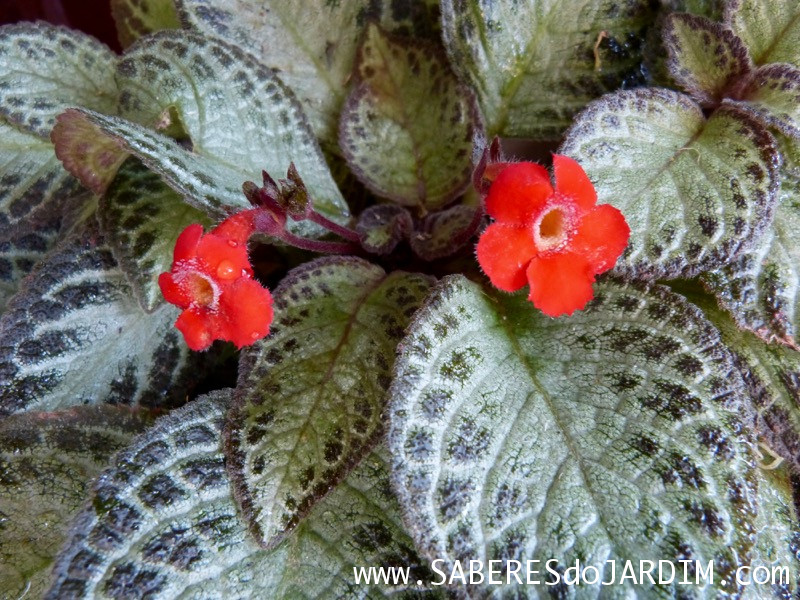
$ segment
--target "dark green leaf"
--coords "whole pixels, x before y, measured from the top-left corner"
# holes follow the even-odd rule
[[[151,420],[149,413],[121,407],[78,407],[64,411],[13,415],[0,421],[0,537],[0,578],[3,596],[9,598],[41,598],[49,582],[48,569],[66,537],[70,522],[85,501],[89,485],[115,452],[127,445],[135,434],[145,429]]]
[[[101,201],[99,214],[102,226],[120,266],[127,275],[133,290],[142,307],[148,312],[152,312],[163,300],[157,280],[161,272],[170,271],[176,239],[185,227],[193,223],[209,225],[209,221],[202,212],[184,203],[179,195],[161,181],[158,175],[148,170],[135,159],[129,159],[121,169]]]
[[[613,204],[623,212],[631,229],[630,242],[615,270],[619,273],[638,278],[690,276],[719,267],[756,243],[770,225],[777,197],[779,156],[774,138],[763,126],[741,111],[727,104],[706,119],[701,110],[688,96],[662,89],[651,88],[615,93],[595,102],[582,113],[568,132],[560,151],[579,161],[595,185],[600,202]]]
[[[558,139],[571,121],[573,115],[592,99],[619,87],[639,84],[645,79],[641,67],[641,46],[647,30],[655,18],[656,4],[645,0],[631,0],[622,5],[614,0],[460,0],[442,0],[444,40],[454,69],[476,89],[490,135]]]
[[[273,547],[374,445],[382,430],[382,415],[397,345],[410,319],[431,288],[431,277],[397,271],[390,274],[360,258],[321,258],[292,271],[274,293],[276,315],[268,338],[244,352],[235,402],[228,421],[228,462],[240,504],[253,533],[265,546]]]
[[[665,44],[670,56],[668,66],[674,79],[701,104],[711,106],[718,104],[726,95],[730,95],[733,87],[749,74],[751,63],[747,50],[741,40],[727,28],[704,17],[687,14],[672,14],[667,19],[664,31]]]
[[[356,175],[374,193],[403,205],[437,209],[447,204],[467,187],[472,170],[473,139],[481,125],[476,102],[472,91],[458,81],[450,69],[445,56],[437,47],[413,39],[388,36],[374,23],[367,30],[365,39],[359,50],[356,72],[359,82],[350,95],[341,116],[339,141],[345,157]]]
[[[96,404],[106,402],[155,406],[170,405],[185,398],[189,352],[173,325],[179,311],[167,304],[149,315],[139,307],[123,274],[105,242],[93,226],[77,231],[53,251],[34,271],[9,302],[0,322],[0,416],[31,410],[52,410],[80,404]]]
[[[443,280],[412,324],[399,352],[389,411],[394,483],[418,549],[430,560],[441,558],[447,571],[455,560],[520,560],[540,560],[542,580],[545,561],[555,558],[557,571],[575,563],[596,566],[605,580],[611,575],[606,560],[676,560],[682,557],[715,562],[714,583],[705,589],[707,596],[735,592],[734,569],[753,560],[752,521],[757,513],[750,442],[739,415],[746,397],[743,384],[717,332],[697,308],[662,287],[646,288],[609,282],[597,285],[595,300],[574,318],[551,319],[534,309],[524,296],[490,293],[459,275]],[[635,597],[678,596],[681,589],[678,585],[631,587],[628,579],[609,589]],[[503,594],[537,598],[537,589],[513,584]],[[485,584],[471,588],[471,594],[488,596],[494,587]],[[585,597],[603,597],[600,586],[586,586]]]

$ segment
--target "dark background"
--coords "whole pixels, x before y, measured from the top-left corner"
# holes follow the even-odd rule
[[[44,20],[54,24],[63,25],[86,32],[101,40],[116,51],[120,51],[120,47],[117,37],[109,6],[109,0],[0,0],[0,24],[12,23],[22,21]]]

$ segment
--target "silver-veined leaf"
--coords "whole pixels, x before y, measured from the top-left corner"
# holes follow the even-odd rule
[[[174,306],[165,305],[151,314],[145,313],[138,304],[110,249],[93,224],[77,231],[53,250],[25,281],[18,292],[10,301],[0,321],[0,416],[31,410],[52,410],[80,404],[116,403],[161,406],[184,400],[190,353],[172,324],[179,313]]]
[[[670,278],[693,275],[719,267],[753,245],[770,225],[777,197],[779,156],[774,138],[762,125],[741,111],[726,105],[706,119],[699,106],[687,96],[667,90],[652,88],[612,94],[596,101],[580,114],[567,134],[560,151],[579,161],[597,189],[599,202],[612,204],[622,211],[631,229],[629,244],[615,272],[639,278]]]
[[[776,341],[798,347],[797,335],[800,330],[800,244],[797,234],[800,229],[800,143],[786,140],[782,147],[785,162],[780,172],[781,184],[778,203],[771,227],[767,229],[757,245],[721,268],[703,275],[703,280],[740,327],[748,329],[768,342]]]
[[[645,0],[631,0],[623,5],[612,0],[443,0],[442,7],[444,41],[454,69],[476,90],[490,135],[557,139],[570,123],[573,115],[593,99],[620,86],[634,86],[645,81],[641,66],[641,46],[647,30],[655,18],[656,10],[654,4]]]
[[[281,0],[177,0],[180,13],[185,24],[206,34],[217,36],[242,47],[279,73],[282,80],[295,91],[309,117],[314,131],[324,144],[332,148],[336,146],[339,114],[346,97],[357,49],[367,23],[376,22],[389,31],[435,40],[439,37],[439,0],[306,0],[302,2],[288,2]]]
[[[295,599],[396,596],[405,586],[354,585],[353,568],[365,565],[401,565],[411,567],[410,588],[425,572],[400,524],[399,511],[389,485],[385,451],[371,454],[317,506],[293,535],[273,551],[262,550],[248,533],[232,496],[222,448],[221,426],[230,396],[229,389],[204,396],[162,419],[118,457],[115,464],[100,476],[95,486],[91,503],[76,521],[72,533],[56,564],[53,585],[45,598],[98,598],[205,599],[260,598]]]
[[[59,151],[63,145],[57,141],[64,136],[64,150],[76,146],[69,142],[72,130],[83,131],[82,121],[89,121],[104,134],[83,140],[85,144],[102,143],[104,135],[117,139],[122,147],[161,175],[168,184],[196,207],[217,218],[227,216],[228,211],[251,208],[240,187],[247,180],[260,181],[262,169],[276,178],[284,176],[291,162],[295,164],[313,199],[315,208],[336,221],[346,221],[349,211],[333,179],[299,105],[289,89],[267,68],[237,47],[192,33],[164,31],[135,44],[120,61],[118,71],[121,118],[90,111],[70,111],[61,116],[54,135]],[[191,148],[139,123],[158,129],[170,113],[175,113],[190,140]],[[305,233],[319,229],[300,223],[296,229]],[[72,164],[62,157],[68,167]]]
[[[71,30],[40,22],[9,25],[0,28],[0,114],[11,122],[25,128],[43,139],[47,139],[53,126],[55,117],[66,107],[78,105],[108,113],[116,113],[118,94],[114,78],[116,57],[111,50],[90,36]]]
[[[646,288],[609,282],[597,286],[595,299],[586,310],[571,318],[550,319],[534,309],[524,296],[491,293],[460,276],[444,278],[413,322],[399,352],[389,411],[394,483],[418,549],[430,560],[444,559],[440,568],[449,574],[456,560],[497,560],[502,580],[516,561],[540,560],[540,579],[546,579],[545,560],[559,573],[576,563],[595,566],[605,581],[611,576],[608,560],[676,560],[682,557],[715,562],[714,583],[692,588],[699,597],[713,598],[722,591],[735,592],[734,570],[753,559],[753,539],[749,524],[757,513],[750,443],[739,414],[745,399],[744,385],[716,331],[697,308],[662,287]],[[600,589],[642,598],[680,594],[677,585],[630,587],[630,580],[620,582],[612,588],[583,585],[571,592],[576,599],[604,597]],[[509,586],[477,586],[470,589],[474,595],[538,597],[537,587],[513,584]]]

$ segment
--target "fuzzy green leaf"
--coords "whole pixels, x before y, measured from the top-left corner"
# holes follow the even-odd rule
[[[800,68],[800,5],[794,0],[730,0],[725,7],[725,21],[744,42],[748,48],[755,64],[760,65],[771,63],[789,63]]]
[[[481,123],[473,91],[458,81],[448,66],[446,56],[433,45],[422,44],[417,40],[386,35],[377,25],[371,25],[360,48],[356,73],[360,81],[350,94],[341,117],[339,142],[347,162],[362,182],[377,195],[407,206],[420,206],[432,211],[446,205],[467,187],[472,170],[473,139]]]
[[[259,548],[240,519],[225,468],[220,429],[231,392],[222,390],[199,399],[163,418],[116,459],[116,464],[97,479],[91,505],[80,515],[54,570],[54,584],[45,598],[93,598],[146,597],[155,599],[190,598],[258,598],[297,599],[353,597],[354,592],[365,597],[381,597],[403,591],[393,586],[354,586],[353,566],[394,564],[412,566],[412,582],[423,570],[400,523],[398,506],[390,491],[384,451],[368,456],[330,495],[317,506],[292,536],[270,553]]]
[[[174,0],[110,0],[111,11],[117,30],[117,34],[122,46],[127,47],[141,37],[154,32],[167,29],[180,29],[181,25]]]
[[[0,29],[0,114],[10,121],[23,127],[42,138],[48,138],[57,114],[70,106],[82,106],[103,112],[116,113],[118,94],[114,77],[116,57],[108,48],[93,38],[75,31],[39,22],[5,26]]]
[[[161,272],[170,271],[176,239],[185,227],[193,223],[210,224],[204,213],[184,203],[179,195],[161,181],[158,175],[147,169],[135,159],[129,159],[119,171],[116,178],[100,201],[99,218],[119,265],[127,275],[136,297],[147,312],[152,312],[163,300],[157,280]]]
[[[53,151],[53,146],[50,142],[0,119],[0,230],[10,233],[30,215],[37,208],[62,199],[74,193],[80,185],[62,166]]]
[[[328,146],[336,147],[338,120],[347,92],[358,45],[368,22],[376,22],[389,31],[417,35],[431,40],[438,39],[438,0],[307,0],[298,3],[278,0],[177,0],[182,19],[187,25],[204,33],[220,37],[256,54],[266,65],[277,70],[282,80],[292,88],[302,102],[317,136]]]
[[[782,133],[795,138],[800,138],[800,69],[791,65],[775,63],[761,67],[752,75],[741,95],[744,101],[734,103],[768,126],[774,127]]]
[[[407,209],[395,205],[383,204],[370,207],[361,213],[356,228],[362,247],[370,253],[381,255],[390,254],[400,241],[408,237],[413,226],[412,218]]]
[[[730,87],[747,75],[751,67],[749,55],[746,48],[740,39],[727,28],[704,17],[687,14],[672,14],[667,19],[664,30],[664,39],[670,58],[667,66],[675,80],[702,105],[715,105],[730,91]]]
[[[433,284],[429,277],[401,272],[385,273],[381,268],[353,257],[319,259],[292,271],[274,293],[276,313],[269,338],[247,350],[242,360],[235,404],[228,419],[229,463],[236,493],[255,538],[271,548],[306,515],[323,494],[334,485],[372,448],[382,430],[382,415],[397,344],[402,337],[409,320]]]
[[[757,245],[720,269],[703,275],[703,281],[716,296],[721,305],[728,310],[738,326],[752,331],[768,342],[776,341],[797,347],[800,328],[800,241],[797,234],[800,229],[800,143],[792,142],[783,146],[785,163],[781,170],[781,184],[778,203],[772,225],[764,234]]]
[[[417,225],[410,237],[410,246],[416,255],[426,261],[431,261],[454,254],[463,247],[476,231],[479,224],[475,220],[481,218],[482,214],[476,214],[477,207],[466,205],[457,205],[448,209],[426,215]]]
[[[31,413],[11,416],[0,421],[0,544],[0,577],[4,598],[41,598],[49,583],[48,569],[66,537],[72,519],[84,503],[89,485],[96,475],[105,467],[113,454],[128,444],[135,434],[143,430],[152,421],[148,412],[127,409],[126,407],[79,407],[59,412]]]
[[[779,156],[774,138],[755,120],[730,105],[715,111],[707,121],[699,106],[681,93],[652,88],[614,94],[598,100],[581,113],[567,135],[560,152],[571,156],[580,162],[595,185],[600,202],[608,202],[622,211],[631,229],[630,243],[615,271],[638,278],[690,276],[719,267],[755,243],[770,224],[777,195]]]
[[[536,311],[523,295],[491,294],[459,275],[444,279],[412,324],[399,352],[389,411],[394,482],[418,548],[428,559],[443,558],[446,572],[455,560],[522,560],[541,560],[543,580],[545,560],[557,559],[557,569],[580,563],[597,566],[606,580],[610,574],[606,560],[691,558],[715,563],[715,590],[735,591],[733,568],[752,559],[752,536],[740,521],[755,518],[750,446],[739,416],[745,398],[743,383],[717,333],[697,309],[663,287],[644,288],[608,282],[597,286],[595,300],[576,317],[553,320]],[[629,588],[630,581],[614,586],[620,595],[651,597],[654,587]],[[536,598],[535,588],[511,586],[505,593]],[[577,597],[598,597],[600,586],[588,586]],[[679,595],[679,586],[661,588],[666,595]],[[488,595],[492,587],[484,585],[471,593]]]
[[[444,40],[454,68],[477,92],[490,135],[557,139],[571,122],[573,115],[592,99],[623,86],[637,85],[643,81],[640,50],[644,37],[656,14],[655,4],[644,0],[630,0],[624,7],[612,0],[442,0]]]
[[[61,215],[51,211],[43,211],[44,214],[37,214],[35,218],[26,219],[24,223],[15,225],[14,227],[0,228],[0,315],[4,310],[7,302],[16,292],[20,282],[46,254],[54,244],[57,238],[61,222]]]
[[[69,237],[39,265],[11,300],[0,322],[0,416],[29,410],[52,410],[80,404],[116,403],[164,406],[184,399],[189,352],[173,325],[179,311],[167,304],[149,315],[139,307],[123,274],[96,228],[89,226]]]

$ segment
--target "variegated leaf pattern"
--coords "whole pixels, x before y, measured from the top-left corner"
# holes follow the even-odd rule
[[[740,329],[727,313],[718,307],[714,301],[695,292],[688,295],[690,300],[700,306],[711,321],[720,331],[723,339],[733,352],[744,378],[755,410],[752,425],[761,440],[788,463],[794,472],[800,473],[800,407],[797,402],[800,397],[800,351],[776,344],[768,344],[750,332]]]
[[[442,7],[444,41],[454,68],[477,92],[490,135],[558,139],[570,123],[574,114],[595,98],[618,88],[640,85],[646,79],[640,63],[643,40],[657,13],[655,4],[644,0],[631,0],[623,4],[610,0],[443,0]]]
[[[184,400],[191,355],[173,324],[179,312],[172,305],[165,305],[150,315],[145,313],[138,304],[108,245],[92,224],[65,240],[33,272],[10,301],[0,321],[0,416],[31,410],[52,410],[80,404],[112,403],[169,406]]]
[[[800,243],[796,237],[800,227],[800,143],[783,139],[782,152],[784,162],[780,172],[781,185],[774,220],[755,246],[719,269],[705,274],[702,279],[739,326],[755,333],[767,342],[780,342],[797,348],[800,328]]]
[[[631,229],[628,247],[615,268],[617,273],[636,278],[669,278],[693,276],[722,266],[755,244],[771,223],[777,198],[780,158],[774,138],[761,124],[733,106],[723,106],[706,119],[700,107],[687,96],[665,89],[650,88],[619,92],[596,101],[577,117],[559,151],[579,161],[595,186],[601,203],[611,203],[622,211]]]
[[[12,227],[0,227],[0,315],[4,310],[7,302],[16,292],[21,281],[46,254],[55,243],[58,235],[62,220],[61,215],[56,212],[48,211],[41,211],[23,222]]]
[[[182,19],[190,27],[204,33],[220,37],[253,53],[269,67],[276,69],[282,80],[295,91],[308,115],[315,133],[328,149],[336,148],[338,118],[347,93],[357,49],[367,23],[376,22],[389,31],[434,40],[439,38],[439,0],[306,0],[302,2],[287,2],[283,0],[177,0]]]
[[[773,127],[785,135],[800,139],[800,68],[789,64],[774,63],[759,68],[752,75],[740,95],[743,101],[733,101],[736,105],[748,112],[768,126]]]
[[[204,396],[162,419],[116,459],[116,463],[97,479],[91,503],[78,518],[54,571],[54,583],[45,598],[53,600],[67,596],[78,599],[132,597],[206,599],[263,598],[292,599],[403,596],[403,586],[354,585],[353,567],[376,564],[401,564],[412,568],[409,587],[416,591],[415,581],[426,573],[400,523],[399,510],[388,483],[385,451],[371,454],[317,506],[291,537],[271,552],[260,549],[243,524],[231,492],[222,450],[221,427],[230,396],[229,389]]]
[[[742,39],[749,50],[756,65],[765,65],[771,63],[789,63],[800,68],[800,5],[793,0],[729,0],[725,6],[725,22]]]
[[[7,598],[41,598],[49,583],[49,568],[66,537],[70,523],[84,503],[92,480],[106,467],[112,455],[127,445],[136,434],[144,430],[153,421],[149,411],[118,407],[105,406],[101,407],[79,407],[56,412],[35,412],[9,416],[0,421],[0,583],[0,593]]]
[[[241,508],[256,538],[265,546],[274,547],[375,444],[382,431],[382,415],[397,345],[409,321],[431,288],[431,277],[397,271],[390,273],[359,258],[321,258],[291,271],[274,293],[276,315],[268,338],[248,349],[243,355],[235,402],[227,424],[228,462]]]
[[[359,50],[356,72],[359,82],[350,94],[341,116],[339,142],[348,163],[360,180],[374,193],[402,205],[420,207],[424,210],[435,210],[448,204],[467,187],[472,170],[472,156],[474,140],[482,126],[473,90],[458,81],[448,65],[445,55],[438,47],[410,38],[389,36],[374,24],[368,27],[364,41]]]
[[[82,129],[75,121],[88,120],[162,176],[167,183],[193,205],[215,218],[223,218],[230,211],[251,207],[240,189],[246,180],[261,181],[261,170],[266,170],[275,178],[284,177],[290,164],[294,162],[311,195],[316,209],[332,219],[343,222],[348,218],[347,206],[335,183],[298,103],[289,89],[267,68],[237,47],[192,33],[165,31],[154,35],[133,46],[119,62],[120,118],[89,111],[73,111],[62,117],[55,134],[56,140],[62,135],[61,130]],[[172,112],[176,115],[190,140],[191,148],[143,125],[158,129]],[[301,222],[295,229],[307,235],[320,229]]]
[[[604,581],[611,576],[607,560],[676,560],[681,557],[715,562],[714,584],[692,589],[700,598],[736,591],[735,569],[755,558],[750,524],[758,512],[750,444],[740,416],[746,398],[744,384],[717,332],[697,308],[662,287],[644,288],[610,281],[596,286],[596,297],[586,310],[571,318],[549,319],[533,309],[522,293],[511,296],[492,293],[458,275],[443,279],[424,308],[420,310],[400,348],[389,411],[394,482],[415,541],[425,558],[443,560],[442,569],[447,573],[456,560],[497,560],[502,579],[513,565],[507,560],[540,560],[542,578],[546,560],[556,559],[559,573],[576,562],[597,567]],[[474,586],[469,593],[487,597],[539,597],[536,586],[514,585],[508,586]],[[613,593],[641,598],[680,594],[677,585],[630,587],[630,581],[618,581]],[[599,584],[568,590],[575,599],[603,597]]]
[[[193,223],[199,223],[207,226],[211,223],[204,213],[185,203],[178,194],[161,181],[158,175],[144,167],[138,160],[130,158],[122,167],[100,202],[99,215],[102,227],[120,266],[127,275],[133,291],[143,308],[148,312],[154,311],[163,301],[157,279],[160,274],[171,269],[175,242],[184,228]]]
[[[714,106],[733,91],[734,87],[748,75],[752,66],[748,52],[741,39],[722,25],[704,17],[684,13],[670,15],[666,20],[664,31],[665,44],[670,56],[668,66],[674,79],[703,106]]]
[[[64,108],[77,105],[108,113],[116,113],[118,94],[114,76],[117,59],[111,50],[90,36],[64,28],[52,26],[45,23],[24,23],[0,27],[0,114],[10,122],[25,128],[43,139],[48,139],[55,118]]]

